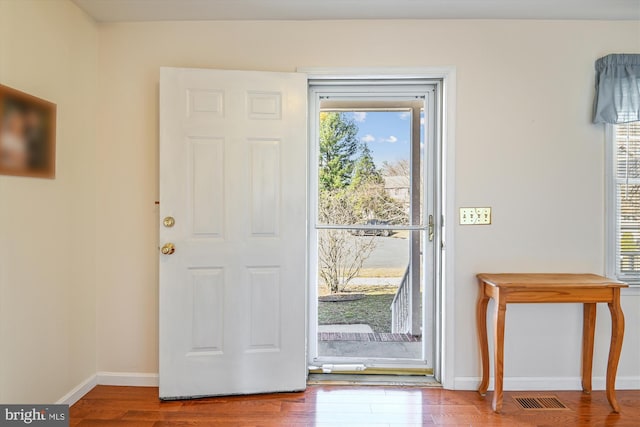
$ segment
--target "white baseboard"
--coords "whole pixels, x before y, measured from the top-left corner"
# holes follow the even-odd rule
[[[580,377],[508,377],[504,379],[504,391],[510,391],[578,390],[582,390]],[[454,390],[477,390],[480,383],[481,378],[477,377],[456,377],[454,381]],[[616,390],[640,390],[640,376],[616,377]],[[594,377],[592,380],[592,386],[593,390],[605,390],[606,382],[606,377]],[[493,390],[494,384],[493,379],[490,379],[489,390]]]
[[[159,382],[157,373],[140,373],[118,372],[97,372],[96,376],[98,385],[127,386],[150,387],[157,387]]]
[[[70,406],[74,404],[90,391],[97,385],[97,379],[96,375],[92,375],[86,379],[75,387],[68,393],[56,402],[56,404],[66,404]]]
[[[56,402],[56,404],[62,404],[73,405],[88,393],[97,385],[127,386],[150,387],[158,386],[158,374],[152,373],[138,373],[116,372],[99,372],[91,376],[75,387],[68,393]]]

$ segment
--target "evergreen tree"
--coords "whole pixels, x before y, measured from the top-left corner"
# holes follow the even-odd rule
[[[364,143],[362,146],[361,153],[354,165],[354,170],[350,185],[355,189],[364,184],[383,184],[383,179],[374,162],[368,144]]]
[[[320,151],[319,158],[319,183],[321,191],[331,191],[345,188],[350,184],[356,161],[354,157],[357,153],[360,145],[357,136],[358,128],[354,121],[347,117],[345,113],[335,112],[320,112],[320,119],[319,146]]]

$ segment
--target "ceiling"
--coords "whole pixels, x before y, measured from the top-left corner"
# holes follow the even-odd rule
[[[517,19],[640,20],[640,0],[72,0],[98,22],[155,21],[180,20],[313,20],[336,19]]]

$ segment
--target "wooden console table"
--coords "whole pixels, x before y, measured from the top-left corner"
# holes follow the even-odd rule
[[[606,396],[615,413],[620,410],[615,394],[615,382],[618,363],[623,340],[624,328],[624,318],[620,303],[620,289],[629,285],[594,274],[478,274],[480,289],[477,305],[477,329],[479,338],[482,367],[482,380],[478,390],[481,395],[485,396],[489,383],[489,357],[487,331],[487,308],[490,297],[495,300],[494,329],[494,370],[495,382],[492,406],[495,412],[500,412],[502,408],[505,317],[507,303],[583,303],[582,380],[583,392],[590,393],[592,388],[592,367],[596,312],[596,303],[607,303],[611,314],[612,328],[606,379]]]

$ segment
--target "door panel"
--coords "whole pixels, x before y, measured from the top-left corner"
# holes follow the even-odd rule
[[[224,225],[224,204],[215,202],[224,199],[224,173],[225,169],[224,156],[224,140],[220,138],[189,138],[189,146],[190,152],[189,165],[192,169],[190,175],[191,180],[190,186],[193,190],[190,207],[193,219],[193,235],[216,237],[222,237]]]
[[[160,255],[160,397],[165,398],[300,390],[306,387],[305,343],[306,151],[306,76],[295,74],[163,68],[161,72],[160,121],[160,245],[170,242],[175,245],[175,254]],[[175,226],[165,227],[162,220],[168,216],[175,217]]]

